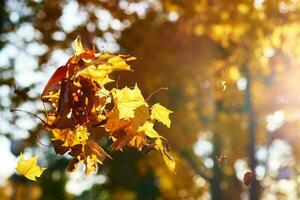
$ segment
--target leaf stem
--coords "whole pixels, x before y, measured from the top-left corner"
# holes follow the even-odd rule
[[[164,88],[160,88],[156,90],[149,95],[145,101],[147,102],[154,94],[162,90],[168,90],[168,88],[166,87],[162,87]]]

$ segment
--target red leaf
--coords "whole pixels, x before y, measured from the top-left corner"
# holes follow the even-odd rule
[[[82,53],[80,56],[81,58],[86,59],[94,59],[98,58],[95,56],[93,51],[90,52],[92,53]]]
[[[54,72],[54,73],[49,80],[45,87],[43,91],[42,96],[46,94],[53,85],[57,84],[57,83],[65,78],[67,71],[67,67],[68,66],[64,65],[60,67]]]
[[[244,180],[243,178],[244,184],[244,185],[249,186],[255,181],[256,175],[254,172],[246,172],[244,175]]]

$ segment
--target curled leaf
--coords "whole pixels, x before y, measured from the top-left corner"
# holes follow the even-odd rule
[[[160,150],[163,156],[164,161],[168,168],[168,169],[174,173],[175,173],[175,166],[176,166],[175,162],[173,158],[169,153],[167,149],[163,146],[162,141],[161,139],[157,139],[155,142],[155,148],[158,150]]]
[[[74,42],[74,45],[75,55],[79,55],[83,53],[84,53],[84,49],[79,35]]]
[[[248,173],[247,171],[244,175],[244,178],[243,179],[244,185],[249,186],[254,182],[256,178],[256,174],[254,172],[250,171]]]

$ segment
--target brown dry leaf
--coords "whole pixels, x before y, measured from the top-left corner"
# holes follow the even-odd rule
[[[112,112],[110,112],[107,116],[107,121],[105,125],[104,126],[105,130],[108,132],[113,136],[114,134],[115,133],[121,130],[122,130],[130,125],[130,121],[128,120],[120,119],[119,116],[119,110],[116,108],[114,108]]]

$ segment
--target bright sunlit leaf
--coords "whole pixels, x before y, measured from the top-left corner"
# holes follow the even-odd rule
[[[170,128],[171,121],[169,117],[169,116],[172,112],[172,111],[168,109],[163,106],[162,106],[158,103],[154,104],[151,108],[151,119],[155,119],[161,122],[169,128]]]
[[[134,118],[134,110],[143,105],[147,105],[142,95],[140,90],[136,84],[134,88],[135,89],[131,89],[127,87],[126,87],[122,89],[121,90],[117,89],[114,90],[113,95],[116,100],[117,107],[120,113],[119,117],[122,119]]]
[[[84,49],[79,35],[74,42],[74,45],[75,55],[77,55],[77,56],[83,53],[84,53]]]
[[[158,133],[155,131],[153,127],[155,125],[151,122],[146,122],[144,125],[138,128],[138,131],[145,132],[146,135],[151,138],[158,138],[160,137]]]
[[[161,151],[164,160],[170,170],[174,172],[175,162],[162,142],[161,137],[153,128],[154,122],[149,120],[155,119],[170,127],[171,122],[169,118],[171,111],[159,104],[155,104],[151,109],[151,118],[150,115],[150,109],[141,92],[137,85],[133,88],[126,87],[121,89],[112,87],[111,89],[106,88],[106,84],[113,81],[110,77],[111,73],[115,71],[131,71],[130,65],[126,62],[137,59],[126,55],[115,55],[109,52],[105,53],[98,53],[94,50],[84,49],[79,37],[74,41],[75,55],[69,59],[67,63],[58,69],[50,79],[47,84],[42,95],[42,102],[50,104],[51,108],[47,111],[47,118],[44,122],[44,127],[53,134],[51,139],[54,149],[57,154],[63,155],[67,154],[73,158],[68,168],[68,171],[73,171],[77,169],[77,164],[82,163],[85,167],[85,172],[87,175],[97,171],[97,165],[102,163],[106,157],[111,158],[94,139],[107,136],[113,141],[109,150],[122,150],[127,147],[132,147],[142,151],[146,149]],[[105,135],[99,134],[95,135],[95,130],[104,129],[109,134]]]
[[[173,172],[174,174],[175,172],[175,166],[176,166],[175,162],[173,158],[169,153],[165,147],[163,146],[162,141],[161,139],[157,139],[155,142],[155,148],[158,150],[160,150],[163,156],[163,159],[167,166],[169,170]]]
[[[109,71],[107,70],[102,70],[98,68],[94,65],[91,65],[78,73],[78,75],[84,76],[85,77],[89,77],[93,79],[100,85],[104,85],[108,83],[113,81],[113,80],[109,78]]]
[[[41,176],[43,172],[46,168],[41,168],[43,167],[38,166],[37,162],[38,158],[38,156],[33,157],[29,159],[25,159],[22,153],[21,154],[19,157],[16,169],[19,174],[24,176],[28,179],[35,181],[36,181],[36,177],[40,177]]]

